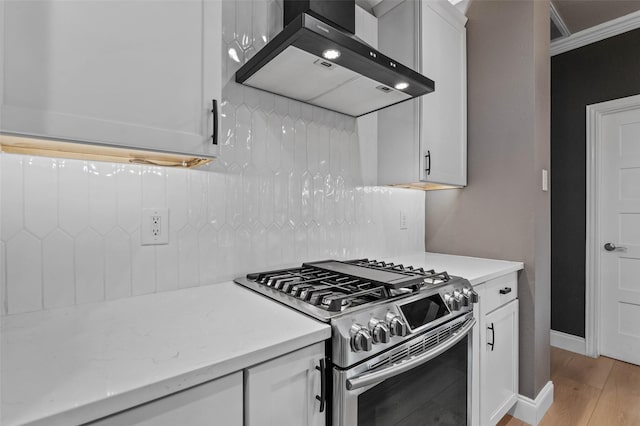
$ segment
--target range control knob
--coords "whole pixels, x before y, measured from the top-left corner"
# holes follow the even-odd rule
[[[470,302],[469,297],[462,292],[457,290],[455,290],[453,294],[455,299],[459,301],[461,304],[461,306],[466,307],[470,305]]]
[[[445,302],[452,312],[453,311],[460,310],[461,306],[460,305],[460,301],[456,299],[453,295],[449,293],[444,293],[444,298]]]
[[[372,348],[372,337],[368,329],[358,324],[353,324],[351,328],[351,344],[352,350],[356,352],[365,351],[370,351]]]
[[[463,289],[463,294],[467,296],[469,299],[471,303],[478,303],[479,298],[478,293],[471,288],[467,287]]]
[[[389,343],[391,335],[390,330],[386,323],[378,319],[372,318],[369,323],[369,328],[370,328],[374,344],[375,343]]]
[[[386,321],[388,325],[392,336],[398,336],[403,337],[408,334],[408,330],[407,325],[397,314],[390,312],[386,314]]]

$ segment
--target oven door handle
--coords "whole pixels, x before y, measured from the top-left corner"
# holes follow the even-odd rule
[[[419,356],[401,362],[386,368],[370,373],[366,373],[354,378],[346,380],[346,386],[347,390],[354,390],[374,384],[404,373],[427,362],[443,353],[452,347],[464,338],[469,333],[476,323],[476,319],[471,319],[468,323],[441,344],[435,347]]]

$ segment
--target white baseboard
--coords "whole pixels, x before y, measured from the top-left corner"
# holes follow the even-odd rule
[[[533,426],[537,426],[553,402],[554,394],[554,385],[550,380],[538,394],[534,400],[520,394],[516,403],[509,413],[514,417]]]
[[[583,355],[586,355],[586,343],[585,338],[580,337],[557,331],[551,329],[550,334],[550,344],[555,347]]]

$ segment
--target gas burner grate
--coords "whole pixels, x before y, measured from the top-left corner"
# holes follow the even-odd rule
[[[285,294],[329,312],[340,312],[349,308],[418,292],[426,285],[436,285],[448,281],[452,278],[445,272],[437,272],[432,269],[417,268],[382,261],[365,259],[358,259],[343,262],[327,261],[303,264],[302,267],[250,274],[246,278],[275,292]]]
[[[337,273],[333,273],[313,267],[302,267],[247,275],[248,279],[265,286],[281,292],[331,312],[339,312],[347,308],[390,298],[392,294],[389,289],[370,281],[356,278]]]
[[[437,284],[443,282],[447,282],[451,280],[450,275],[445,271],[441,272],[437,272],[433,269],[415,268],[412,266],[405,266],[402,264],[395,264],[392,262],[388,262],[365,259],[358,259],[356,260],[346,261],[346,263],[369,268],[382,270],[386,270],[413,275],[419,275],[422,277],[426,284]]]

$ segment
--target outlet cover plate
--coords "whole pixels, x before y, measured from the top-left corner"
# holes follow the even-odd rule
[[[141,245],[161,245],[169,243],[169,213],[168,208],[142,208],[141,229]]]
[[[400,210],[400,220],[399,229],[402,230],[406,230],[408,229],[408,225],[407,212],[403,210]]]

